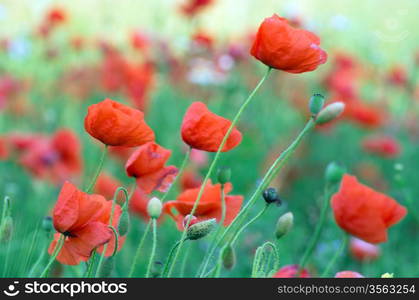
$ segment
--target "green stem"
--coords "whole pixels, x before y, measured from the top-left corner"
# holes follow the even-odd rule
[[[192,247],[192,243],[189,243],[186,247],[186,248],[183,259],[181,264],[180,273],[180,277],[183,278],[184,276],[185,271],[186,267],[186,263],[188,259],[191,248]]]
[[[98,177],[102,169],[105,159],[107,153],[108,147],[106,144],[105,146],[100,159],[99,164],[93,177],[92,180],[89,185],[86,189],[85,193],[90,193],[95,185]]]
[[[150,228],[152,222],[150,218],[150,221],[148,222],[145,230],[139,244],[133,261],[132,264],[128,278],[132,278],[135,271],[136,265],[137,267],[138,262],[141,252],[143,245]]]
[[[152,250],[150,256],[146,274],[146,278],[149,278],[151,274],[151,271],[152,267],[155,257],[156,250],[157,244],[157,225],[156,220],[154,217],[152,220],[153,235],[153,239]]]
[[[65,237],[64,235],[60,235],[60,236],[59,240],[58,240],[51,257],[47,265],[43,271],[40,276],[40,278],[45,278],[48,276],[49,272],[50,269],[56,258],[61,250],[63,246],[65,241]]]
[[[128,205],[129,199],[128,193],[126,189],[122,187],[118,187],[114,194],[112,202],[111,214],[109,220],[109,226],[113,231],[115,237],[114,250],[112,256],[115,254],[118,248],[118,233],[114,229],[113,225],[113,221],[117,199],[119,192],[121,191],[124,193],[126,205],[127,203]],[[105,257],[109,243],[106,243],[103,248],[102,251],[96,271],[95,277],[98,277],[99,273]]]
[[[161,198],[161,200],[162,204],[169,194],[173,186],[175,186],[176,182],[177,182],[178,178],[180,178],[186,166],[190,156],[191,152],[192,149],[190,147],[187,151],[183,160],[177,174],[172,183],[168,189]]]
[[[314,234],[311,239],[308,246],[305,251],[299,265],[299,272],[301,272],[310,258],[318,242],[324,225],[327,217],[327,213],[329,208],[329,189],[327,185],[328,184],[326,184],[321,212],[320,217],[317,223]]]
[[[180,244],[180,241],[177,241],[173,247],[172,247],[170,251],[165,265],[163,270],[161,278],[162,277],[166,277],[167,274],[172,263],[173,256],[174,252]]]
[[[266,204],[262,210],[254,217],[250,220],[243,226],[242,226],[232,239],[231,244],[231,246],[234,246],[234,244],[237,240],[241,233],[249,226],[262,216],[266,211],[269,206],[269,204]]]
[[[343,234],[345,235],[344,237],[340,247],[335,253],[335,254],[332,258],[321,276],[322,277],[326,277],[333,266],[336,262],[338,258],[339,257],[340,257],[347,246],[349,238],[349,235],[345,233]]]
[[[244,207],[233,220],[231,224],[227,228],[222,235],[215,246],[207,257],[204,265],[205,265],[203,272],[204,273],[208,264],[210,260],[214,254],[216,249],[219,245],[230,232],[234,229],[235,225],[239,223],[241,219],[243,219],[248,215],[249,209],[253,206],[263,190],[269,185],[270,181],[274,178],[273,174],[277,174],[282,168],[298,146],[304,137],[315,125],[314,119],[312,117],[307,123],[305,127],[287,149],[279,155],[279,156],[271,166],[267,172],[264,176],[261,182],[249,200]]]
[[[238,121],[243,112],[248,105],[251,101],[256,93],[268,77],[271,71],[269,66],[266,73],[262,78],[257,85],[244,102],[241,106],[233,119],[229,128],[220,144],[206,175],[202,183],[197,197],[192,208],[190,215],[194,215],[198,206],[206,185],[219,159],[222,150],[227,141],[227,140]],[[187,229],[192,218],[189,218],[186,225],[181,237],[179,246],[176,251],[174,255],[174,262],[172,266],[174,265],[178,257],[181,250],[187,234]],[[169,269],[168,276],[171,276],[172,269]]]

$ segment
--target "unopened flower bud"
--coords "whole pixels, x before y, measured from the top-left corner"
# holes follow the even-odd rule
[[[200,222],[199,222],[191,226],[187,229],[187,236],[186,238],[190,240],[196,240],[204,237],[210,233],[216,225],[216,220],[215,218],[204,221]]]
[[[280,198],[276,189],[272,187],[265,189],[263,193],[263,197],[267,204],[276,203],[277,205],[281,205],[282,202]]]
[[[220,168],[218,171],[217,175],[217,179],[218,183],[222,184],[223,185],[230,181],[231,177],[231,169],[229,168]]]
[[[110,257],[105,257],[103,262],[98,271],[98,273],[99,277],[103,278],[107,278],[111,277],[113,271],[115,267],[115,260],[114,256],[108,256]]]
[[[187,226],[189,227],[197,223],[198,223],[198,221],[197,217],[196,217],[192,215],[189,214],[185,216],[183,220],[183,227],[186,228]],[[188,226],[188,221],[189,221],[189,225]],[[188,220],[190,219],[190,221]]]
[[[13,230],[13,220],[11,216],[6,216],[0,225],[0,243],[4,243],[8,242],[11,238]]]
[[[51,216],[45,216],[42,221],[41,227],[47,234],[51,232],[54,228],[52,218]]]
[[[293,220],[294,218],[292,212],[288,212],[284,214],[278,219],[278,221],[276,227],[275,235],[277,239],[279,239],[288,233],[292,228],[293,224]]]
[[[127,233],[129,229],[130,223],[130,218],[128,210],[126,207],[124,207],[121,214],[118,225],[118,232],[120,236],[125,236]]]
[[[148,203],[147,210],[148,213],[151,218],[156,219],[160,217],[162,210],[162,204],[160,200],[158,198],[154,197],[150,199]]]
[[[325,173],[325,178],[327,182],[331,184],[335,184],[340,182],[345,172],[345,169],[337,163],[336,162],[332,162],[327,165]]]
[[[344,103],[340,102],[336,102],[327,106],[319,112],[319,113],[315,121],[317,125],[319,125],[327,123],[337,118],[344,111],[345,105]]]
[[[385,273],[381,275],[381,278],[393,278],[394,277],[394,273]]]
[[[229,245],[224,248],[223,247],[222,256],[222,261],[224,268],[228,269],[229,270],[233,268],[236,262],[236,257],[234,249],[231,245]]]
[[[325,99],[324,99],[323,95],[319,94],[314,94],[310,99],[309,103],[309,107],[311,114],[315,116],[320,112],[323,107]]]

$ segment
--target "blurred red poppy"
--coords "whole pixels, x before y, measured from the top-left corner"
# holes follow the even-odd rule
[[[273,275],[273,278],[293,278],[297,277],[302,278],[307,278],[311,277],[310,273],[305,269],[302,269],[298,277],[299,266],[295,264],[293,265],[287,265],[283,267],[279,270]]]
[[[147,221],[149,220],[149,216],[147,210],[148,203],[150,199],[149,198],[145,192],[138,188],[134,191],[129,203],[131,213],[132,212],[143,219],[143,220]]]
[[[333,195],[331,202],[336,222],[343,229],[349,233],[361,239],[374,244],[387,241],[387,229],[391,226],[397,223],[406,215],[407,211],[405,207],[399,204],[392,198],[384,194],[378,192],[358,182],[356,177],[344,174],[339,191]]]
[[[380,250],[378,246],[364,241],[360,239],[356,238],[351,238],[349,250],[353,257],[360,261],[370,261],[374,260],[379,257],[380,251]]]
[[[191,17],[194,16],[208,6],[214,1],[212,0],[187,0],[186,3],[181,6],[181,12],[187,16]]]
[[[407,71],[403,66],[397,65],[393,67],[392,67],[389,72],[387,76],[387,79],[389,83],[395,86],[403,87],[408,85],[408,76]]]
[[[55,228],[60,234],[55,234],[54,239],[49,248],[49,253],[52,253],[61,234],[65,235],[65,240],[64,245],[57,257],[58,261],[64,264],[72,265],[76,265],[83,261],[87,261],[94,249],[110,241],[112,237],[112,231],[108,228],[108,224],[103,221],[107,213],[107,207],[105,198],[99,195],[89,195],[79,190],[69,182],[64,183],[53,211],[53,223]]]
[[[106,99],[99,103],[89,106],[87,115],[84,122],[86,131],[92,136],[107,145],[116,146],[135,147],[154,140],[154,133],[144,120],[144,115],[141,111],[134,109],[110,99]]]
[[[320,64],[324,64],[327,60],[327,53],[320,48],[320,39],[314,33],[301,29],[297,29],[290,26],[287,19],[278,16],[275,13],[273,16],[265,19],[259,27],[256,37],[250,52],[254,57],[270,67],[292,73],[301,73],[315,70]]]
[[[400,144],[394,138],[390,136],[386,136],[382,135],[383,136],[373,136],[365,138],[362,142],[362,146],[365,151],[371,153],[387,158],[392,158],[396,157],[400,154],[401,150]]]
[[[222,214],[221,184],[217,184],[213,185],[210,180],[204,189],[203,193],[194,216],[200,221],[215,218],[220,221]],[[190,213],[198,196],[200,188],[189,189],[181,193],[177,198],[177,200],[169,201],[164,204],[163,210],[173,218],[176,222],[179,230],[183,230],[182,222],[185,216]],[[227,183],[224,188],[225,195],[226,213],[223,225],[228,226],[236,216],[240,210],[242,204],[243,198],[242,196],[233,196],[227,195],[232,189],[231,183]],[[173,208],[179,213],[175,215],[172,210]]]
[[[184,116],[181,129],[182,140],[191,147],[200,150],[211,152],[216,152],[220,145],[232,122],[209,111],[205,104],[201,102],[194,102],[188,109]],[[227,140],[222,150],[222,152],[230,151],[241,143],[242,135],[240,131],[234,128]]]
[[[131,156],[126,163],[125,168],[128,176],[135,177],[139,188],[143,191],[148,194],[155,190],[165,192],[170,186],[177,174],[178,170],[175,166],[170,166],[164,167],[172,152],[153,142],[149,142],[139,147]]]
[[[6,160],[8,158],[9,154],[8,145],[7,141],[5,137],[0,136],[0,161],[2,160]]]
[[[343,271],[336,273],[334,277],[337,278],[364,278],[364,276],[357,272],[351,271]]]

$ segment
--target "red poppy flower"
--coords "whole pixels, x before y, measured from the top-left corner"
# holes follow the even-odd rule
[[[299,275],[300,276],[297,276],[299,268],[299,266],[295,264],[296,265],[287,265],[283,267],[279,270],[273,275],[273,278],[293,278],[297,277],[302,278],[307,278],[311,277],[310,273],[305,269],[302,269]]]
[[[94,249],[110,241],[112,237],[112,231],[108,228],[108,224],[104,222],[109,213],[108,204],[104,197],[97,195],[89,195],[77,189],[73,184],[66,182],[62,188],[53,211],[53,223],[56,230],[60,233],[65,235],[65,240],[64,245],[57,257],[58,261],[64,264],[72,265],[76,265],[83,261],[87,261]],[[56,234],[49,248],[49,253],[52,253],[59,238],[60,234]]]
[[[112,176],[106,173],[102,172],[99,176],[97,180],[94,188],[94,192],[103,196],[108,200],[112,200],[114,196],[114,194],[119,187],[123,186],[124,185]],[[117,196],[117,203],[121,205],[125,202],[125,198],[121,191]]]
[[[135,147],[154,140],[154,133],[144,120],[144,114],[140,111],[129,107],[110,99],[106,99],[99,103],[89,106],[88,113],[85,118],[85,129],[90,135],[107,145],[118,146]]]
[[[364,241],[360,239],[356,238],[351,238],[349,250],[353,257],[360,261],[370,261],[374,260],[379,256],[380,252],[380,250],[378,246]]]
[[[363,278],[365,277],[361,274],[357,272],[351,271],[342,271],[337,273],[336,273],[334,277],[337,278]]]
[[[6,160],[8,158],[9,154],[8,146],[6,140],[6,138],[0,136],[0,161],[2,160]]]
[[[387,117],[384,111],[380,108],[376,106],[370,105],[364,103],[359,100],[355,100],[351,101],[345,101],[345,111],[343,114],[343,116],[352,121],[364,127],[369,128],[377,128],[382,126],[386,123]]]
[[[189,16],[191,17],[195,15],[211,4],[214,1],[212,0],[188,0],[185,4],[181,6],[181,12],[187,16]]]
[[[388,77],[388,82],[393,85],[396,86],[400,86],[402,87],[407,85],[408,83],[408,75],[406,70],[403,66],[399,66],[398,64],[398,66],[394,66],[389,72]]]
[[[149,198],[145,192],[138,188],[137,188],[131,198],[129,203],[130,209],[131,213],[132,212],[143,219],[143,220],[147,221],[149,220],[149,216],[147,210],[148,203],[150,199]]]
[[[290,26],[287,19],[278,16],[275,13],[273,16],[265,19],[259,27],[256,37],[250,52],[254,57],[270,67],[292,73],[301,73],[315,70],[321,64],[325,63],[327,59],[327,53],[320,48],[320,39],[314,33],[301,29],[294,28]]]
[[[331,202],[336,222],[339,226],[350,234],[360,238],[371,243],[379,243],[387,241],[387,229],[391,226],[397,223],[406,215],[407,211],[405,207],[399,204],[392,198],[384,194],[378,192],[358,182],[356,177],[345,174],[342,181],[339,191],[333,195]]]
[[[232,122],[209,111],[205,104],[201,102],[194,102],[188,109],[183,119],[181,130],[183,141],[191,147],[200,150],[211,152],[216,152],[220,145]],[[222,150],[224,152],[231,150],[240,144],[242,139],[242,134],[234,127]]]
[[[154,142],[149,142],[138,148],[131,156],[128,160],[125,166],[126,170],[128,176],[136,178],[138,187],[146,193],[148,194],[155,190],[165,192],[173,181],[175,176],[177,175],[178,169],[174,166],[164,167],[171,154],[171,151],[162,147]]]
[[[192,170],[185,170],[182,175],[179,181],[181,188],[182,191],[189,189],[191,189],[200,187],[202,180],[201,176],[191,169]]]
[[[46,21],[47,23],[55,25],[57,24],[64,23],[67,19],[67,14],[65,10],[61,8],[57,7],[55,8],[53,8],[47,12]]]
[[[386,158],[393,158],[399,155],[401,151],[399,143],[393,138],[389,136],[372,136],[363,140],[362,144],[363,148],[366,152],[372,153]]]
[[[217,184],[213,185],[210,180],[204,189],[203,193],[194,216],[196,216],[199,221],[215,218],[220,221],[222,213],[221,185]],[[167,213],[176,221],[179,230],[183,230],[182,222],[185,216],[190,213],[199,193],[200,187],[199,188],[189,189],[181,193],[177,198],[177,200],[165,202],[163,210]],[[223,226],[228,226],[236,216],[240,210],[242,204],[243,198],[242,196],[233,196],[227,195],[232,189],[231,183],[227,183],[224,188],[226,209],[226,214]],[[173,207],[178,213],[175,215],[172,211]]]

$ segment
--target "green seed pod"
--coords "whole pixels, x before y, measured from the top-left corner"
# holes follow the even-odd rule
[[[315,116],[320,112],[323,107],[325,101],[324,97],[320,94],[314,94],[310,99],[309,104],[309,108],[311,113]]]
[[[393,278],[394,277],[394,273],[385,273],[381,275],[381,278]]]
[[[319,112],[319,113],[315,121],[317,125],[325,124],[335,119],[344,111],[345,105],[344,103],[340,102],[336,102],[327,106]]]
[[[130,223],[130,218],[129,213],[127,208],[123,208],[122,213],[119,220],[118,227],[118,232],[120,236],[122,236],[126,235],[129,229]]]
[[[218,183],[223,184],[223,185],[230,181],[231,177],[231,169],[229,168],[220,168],[217,173],[217,179]]]
[[[222,261],[224,268],[228,269],[229,270],[233,269],[236,263],[236,257],[234,249],[231,245],[229,245],[224,248],[223,247],[222,256]]]
[[[288,213],[283,214],[278,220],[276,227],[275,235],[277,239],[279,239],[285,235],[292,229],[293,225],[293,220],[294,218],[292,213],[290,212],[286,212]]]
[[[326,168],[325,175],[326,182],[330,183],[331,184],[335,184],[340,182],[345,172],[345,169],[337,163],[336,162],[332,162],[328,164]]]
[[[0,243],[4,243],[8,242],[11,238],[13,230],[13,220],[11,216],[6,216],[3,220],[2,224],[0,224]]]
[[[99,269],[98,272],[99,277],[103,278],[107,278],[111,277],[113,271],[115,267],[115,260],[114,256],[109,256],[111,257],[105,257],[102,264]]]
[[[44,231],[48,234],[53,231],[54,228],[52,218],[53,217],[47,216],[43,218],[41,226]]]
[[[187,229],[187,236],[186,238],[190,240],[197,240],[204,237],[210,233],[212,231],[216,224],[216,220],[215,218],[204,221],[200,222],[199,222],[191,226]]]
[[[160,217],[162,210],[162,204],[160,200],[156,197],[154,197],[150,199],[148,203],[147,210],[148,213],[151,218],[156,219]]]

